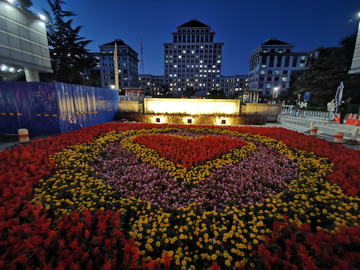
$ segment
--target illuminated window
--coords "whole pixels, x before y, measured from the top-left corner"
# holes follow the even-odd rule
[[[282,77],[282,81],[287,81],[287,77]]]
[[[182,58],[180,54],[178,57],[180,60]]]
[[[221,63],[221,60],[217,60],[217,63]]]

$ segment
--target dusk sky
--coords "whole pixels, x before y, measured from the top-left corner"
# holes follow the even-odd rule
[[[248,75],[250,53],[270,38],[275,38],[295,45],[295,52],[305,52],[320,47],[338,46],[340,39],[356,32],[359,22],[360,0],[259,0],[255,1],[227,0],[183,0],[179,1],[165,0],[66,0],[67,4],[63,6],[63,10],[69,10],[76,14],[73,26],[84,26],[79,35],[93,41],[87,48],[92,52],[99,52],[99,45],[110,42],[116,39],[121,39],[139,53],[138,59],[140,59],[140,33],[143,32],[143,50],[145,73],[155,75],[164,75],[164,43],[172,42],[172,32],[176,32],[176,27],[192,19],[196,19],[210,26],[216,34],[214,41],[224,43],[223,50],[222,75]],[[43,9],[51,11],[46,0],[33,0],[33,9],[41,13]]]

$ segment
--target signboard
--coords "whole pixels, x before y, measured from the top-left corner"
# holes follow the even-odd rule
[[[304,100],[309,101],[310,95],[309,91],[308,93],[307,91],[304,95]]]

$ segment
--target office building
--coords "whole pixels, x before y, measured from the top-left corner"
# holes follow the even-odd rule
[[[221,81],[220,85],[215,88],[222,91],[223,91],[226,96],[237,96],[239,92],[240,91],[246,89],[247,85],[248,77],[247,75],[235,75],[233,76],[221,76]]]
[[[39,73],[52,73],[53,71],[51,67],[50,56],[47,38],[46,28],[43,15],[33,13],[15,2],[11,3],[8,1],[0,1],[0,81],[15,81],[21,79],[24,75],[27,82],[39,82]]]
[[[175,95],[181,95],[184,90],[188,87],[192,87],[199,90],[199,95],[205,95],[211,90],[216,89],[216,85],[220,83],[221,79],[222,49],[223,43],[219,43],[215,42],[215,32],[211,32],[211,27],[195,19],[193,19],[177,27],[177,32],[172,33],[172,43],[164,43],[164,64],[165,84],[168,84],[171,92]]]
[[[164,84],[164,76],[162,75],[141,74],[140,74],[138,75],[139,79],[139,87],[143,90],[144,90],[147,95],[160,95],[160,93],[161,89]]]
[[[251,53],[249,62],[250,66],[249,68],[248,89],[263,89],[261,96],[266,96],[271,97],[274,91],[278,91],[277,95],[289,88],[291,75],[292,72],[302,70],[306,68],[308,56],[308,53],[302,52],[294,52],[295,45],[278,40],[275,38],[270,38]]]
[[[100,50],[100,54],[98,54],[100,67],[97,67],[100,69],[101,83],[103,88],[108,88],[115,87],[115,77],[114,56],[115,42],[117,45],[118,71],[119,83],[119,88],[124,87],[139,87],[138,82],[138,53],[136,52],[128,45],[121,39],[116,39],[113,41],[99,46]]]

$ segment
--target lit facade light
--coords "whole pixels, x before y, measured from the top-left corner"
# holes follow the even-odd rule
[[[7,67],[4,65],[1,66],[1,71],[5,71]]]
[[[39,16],[41,20],[45,20],[46,18],[44,15],[40,14],[39,15]]]
[[[9,3],[13,3],[13,0],[8,0]]]
[[[183,120],[185,124],[194,124],[195,120],[193,117],[185,117]]]
[[[115,85],[111,85],[111,88],[114,89],[115,89]]]

